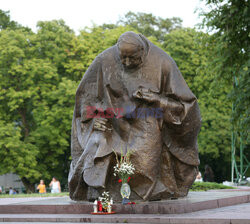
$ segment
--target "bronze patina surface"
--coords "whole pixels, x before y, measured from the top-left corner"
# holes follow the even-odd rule
[[[142,35],[131,32],[125,32],[119,39],[116,45],[109,48],[97,56],[82,78],[76,93],[76,100],[72,124],[71,147],[72,161],[68,180],[71,199],[76,200],[95,199],[103,190],[109,191],[114,200],[121,199],[118,178],[113,176],[113,167],[115,163],[115,157],[113,149],[119,154],[121,150],[132,150],[131,160],[137,170],[129,183],[132,191],[131,199],[155,200],[186,196],[196,176],[199,163],[197,142],[197,138],[201,123],[200,113],[196,98],[187,85],[173,59],[162,50],[153,44]]]

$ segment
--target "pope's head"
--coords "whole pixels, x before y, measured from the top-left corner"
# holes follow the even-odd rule
[[[122,63],[125,68],[132,69],[137,67],[142,64],[142,62],[144,51],[144,44],[140,37],[140,36],[133,32],[127,32],[123,34],[122,34],[118,40],[118,43],[117,43],[119,51],[119,55]]]

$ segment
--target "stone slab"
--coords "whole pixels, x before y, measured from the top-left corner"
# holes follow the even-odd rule
[[[250,191],[209,191],[207,192],[190,192],[187,197],[176,200],[169,200],[145,202],[138,202],[134,205],[130,205],[114,204],[113,209],[119,214],[177,214],[188,213],[203,210],[223,207],[233,205],[250,202]],[[0,198],[0,214],[90,214],[93,210],[93,204],[88,202],[76,202],[69,199],[69,197],[62,197],[60,198],[31,198],[20,200],[1,200]]]

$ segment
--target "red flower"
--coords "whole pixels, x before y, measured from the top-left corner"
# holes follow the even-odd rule
[[[119,179],[118,182],[121,183],[122,181],[122,179]]]
[[[127,182],[129,182],[131,178],[132,177],[128,177]]]
[[[134,202],[129,202],[128,204],[132,205],[130,204],[137,204]]]

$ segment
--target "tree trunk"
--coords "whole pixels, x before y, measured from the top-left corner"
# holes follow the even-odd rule
[[[30,183],[30,181],[24,177],[20,179],[22,180],[22,182],[24,185],[26,189],[26,192],[29,193],[35,193],[35,188],[34,184]]]
[[[24,131],[24,136],[26,139],[29,135],[29,131],[28,124],[26,117],[26,113],[25,109],[21,110],[20,108],[20,113],[22,122],[22,126]]]

